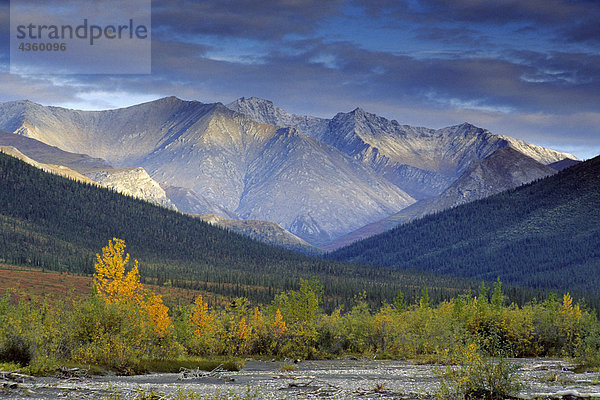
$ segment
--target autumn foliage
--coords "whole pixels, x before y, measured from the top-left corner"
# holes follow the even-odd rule
[[[125,271],[131,255],[125,253],[125,242],[121,239],[113,238],[106,247],[102,248],[102,255],[96,254],[94,281],[94,286],[99,296],[107,303],[124,303],[138,307],[144,315],[156,333],[160,335],[165,335],[172,329],[173,325],[166,306],[162,303],[162,297],[144,288],[140,281],[138,260],[134,260],[134,265],[130,271]]]
[[[112,239],[96,258],[93,294],[84,300],[52,305],[39,301],[12,302],[10,295],[0,298],[0,363],[6,360],[34,366],[36,371],[51,370],[53,363],[67,361],[87,365],[101,365],[123,373],[129,373],[145,360],[174,359],[184,356],[257,356],[307,358],[329,358],[351,353],[396,358],[414,358],[451,363],[460,361],[472,369],[457,377],[454,388],[466,391],[485,366],[480,361],[483,354],[501,354],[518,357],[543,356],[575,357],[587,365],[600,365],[600,326],[596,314],[578,303],[567,293],[560,298],[551,295],[543,301],[533,302],[520,306],[509,304],[498,280],[491,291],[482,284],[478,294],[464,294],[437,304],[430,300],[427,290],[423,290],[421,298],[409,305],[401,292],[375,310],[369,306],[364,293],[355,295],[353,307],[325,313],[322,309],[324,290],[317,279],[301,280],[298,289],[276,294],[270,304],[254,304],[242,297],[229,299],[226,304],[212,302],[214,298],[198,295],[193,303],[167,307],[162,298],[141,285],[138,260],[131,265],[124,240]],[[452,359],[462,353],[464,360]]]
[[[108,245],[102,249],[102,255],[97,254],[96,257],[94,280],[94,285],[99,296],[107,303],[126,302],[138,303],[142,301],[143,288],[139,281],[139,268],[137,259],[134,262],[134,266],[127,274],[125,270],[130,258],[129,254],[124,254],[125,248],[125,244],[123,240],[114,238]]]
[[[194,328],[194,335],[199,336],[211,333],[214,328],[213,323],[215,318],[214,316],[214,312],[209,312],[207,303],[204,302],[202,295],[198,295],[196,299],[192,314],[190,318],[190,322]]]

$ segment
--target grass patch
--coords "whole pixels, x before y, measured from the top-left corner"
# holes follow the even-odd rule
[[[10,362],[0,362],[0,371],[3,372],[13,372],[18,371],[22,368],[21,367],[18,363]]]
[[[285,372],[291,372],[296,370],[296,365],[288,363],[284,363],[280,368],[280,371]]]

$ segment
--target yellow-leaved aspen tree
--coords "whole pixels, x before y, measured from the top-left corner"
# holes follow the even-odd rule
[[[125,269],[129,261],[130,256],[124,252],[126,246],[122,239],[113,238],[106,247],[102,248],[102,256],[97,253],[96,258],[94,280],[94,286],[99,296],[108,303],[123,302],[139,302],[142,298],[143,292],[143,288],[139,281],[139,273],[137,260],[135,260],[133,268],[126,274]]]
[[[168,308],[163,304],[161,296],[145,289],[140,282],[139,267],[138,261],[134,260],[134,265],[129,272],[125,272],[130,258],[130,254],[125,254],[125,242],[121,239],[113,238],[106,247],[102,248],[102,255],[96,254],[94,281],[94,287],[100,297],[107,303],[116,303],[120,302],[137,306],[145,312],[154,332],[160,335],[164,335],[170,331],[173,326],[171,319],[168,314]]]
[[[274,319],[273,324],[273,329],[276,337],[279,337],[283,335],[287,329],[285,321],[284,321],[281,313],[279,308],[277,308]]]
[[[154,332],[160,336],[164,336],[169,332],[173,325],[172,321],[168,313],[168,307],[163,304],[162,296],[150,292],[147,296],[142,305],[146,312],[152,325]]]
[[[209,313],[208,308],[208,304],[203,301],[202,295],[198,295],[195,300],[195,304],[192,313],[190,317],[190,322],[195,329],[193,335],[200,336],[211,333],[214,329],[213,321],[215,320],[214,311]]]

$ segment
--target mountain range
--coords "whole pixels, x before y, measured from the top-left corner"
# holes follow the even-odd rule
[[[600,249],[600,160],[598,156],[540,180],[416,220],[338,250],[328,255],[333,259],[387,266],[402,270],[415,270],[492,281],[499,277],[504,283],[583,293],[598,300]],[[476,166],[475,170],[483,170],[488,167]]]
[[[403,125],[357,108],[349,113],[339,113],[330,119],[291,114],[263,99],[242,98],[225,106],[219,103],[208,104],[169,97],[125,108],[101,111],[82,111],[43,106],[29,101],[19,101],[0,104],[0,128],[9,132],[0,135],[0,146],[11,146],[37,162],[67,167],[107,187],[190,214],[216,214],[231,220],[269,221],[311,245],[334,249],[364,235],[354,233],[361,229],[369,235],[415,218],[542,178],[577,160],[574,156],[527,143],[504,135],[498,135],[466,123],[437,130]],[[254,229],[269,231],[273,226],[256,222]]]
[[[334,250],[345,246],[359,240],[367,238],[391,229],[400,224],[409,222],[418,218],[499,193],[554,174],[558,171],[549,165],[545,165],[518,151],[511,146],[507,146],[497,150],[482,160],[473,161],[467,170],[455,181],[438,196],[421,200],[388,217],[370,224],[339,238],[324,246],[324,250]]]
[[[366,112],[359,108],[347,113],[339,113],[331,119],[325,119],[291,114],[275,106],[269,101],[256,98],[241,98],[227,106],[260,122],[283,126],[293,126],[308,135],[333,146],[342,152],[368,165],[416,199],[428,198],[440,194],[466,171],[473,161],[483,159],[498,149],[509,146],[543,164],[549,164],[566,159],[578,160],[573,155],[556,151],[532,144],[504,135],[496,135],[486,130],[467,123],[436,130],[420,127],[413,127]]]
[[[96,184],[83,183],[70,176],[59,176],[0,152],[0,264],[87,274],[93,273],[95,256],[113,237],[123,239],[132,258],[139,261],[141,277],[148,282],[196,289],[230,298],[247,297],[251,302],[270,303],[277,293],[298,288],[301,279],[318,279],[323,286],[324,308],[330,312],[341,306],[353,307],[355,293],[364,293],[370,303],[376,305],[390,301],[401,289],[410,301],[416,301],[423,287],[427,286],[433,299],[438,301],[475,288],[476,284],[466,280],[395,271],[389,268],[355,265],[330,261],[267,245],[231,232],[236,229],[223,229],[196,218],[119,193]],[[533,291],[521,291],[526,297],[531,299]],[[247,223],[252,230],[253,221],[237,221]],[[278,238],[277,228],[272,234]]]

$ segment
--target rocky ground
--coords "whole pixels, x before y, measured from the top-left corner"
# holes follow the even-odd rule
[[[151,374],[128,377],[116,376],[88,376],[84,370],[65,370],[54,377],[34,378],[13,373],[0,373],[0,399],[89,399],[116,398],[115,393],[124,399],[132,399],[141,391],[168,395],[180,390],[209,394],[229,392],[243,394],[248,391],[257,392],[259,399],[424,399],[433,397],[439,386],[439,372],[444,368],[432,365],[420,365],[403,361],[349,360],[317,361],[304,361],[297,364],[248,360],[240,372],[217,371],[207,372],[190,370],[177,374]],[[525,387],[517,397],[525,399],[559,399],[572,400],[588,398],[600,398],[600,374],[596,372],[578,373],[566,362],[556,360],[529,359],[525,360],[510,360],[520,366],[518,373]]]

